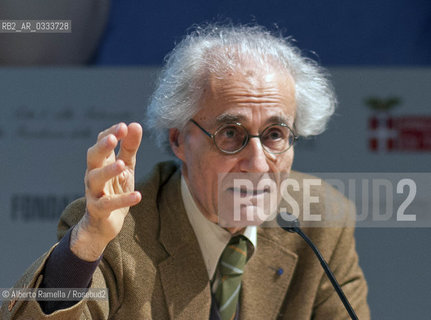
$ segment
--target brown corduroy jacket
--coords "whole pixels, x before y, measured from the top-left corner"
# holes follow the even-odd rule
[[[209,279],[196,237],[188,220],[181,197],[179,168],[172,162],[158,164],[143,184],[138,187],[144,199],[130,210],[120,233],[106,248],[101,262],[93,276],[91,288],[109,288],[109,300],[82,300],[71,308],[59,310],[48,316],[44,315],[37,301],[4,301],[1,311],[1,319],[177,319],[209,319],[211,300]],[[312,251],[298,235],[286,232],[278,227],[267,228],[259,227],[256,251],[246,266],[243,278],[240,300],[240,319],[293,319],[298,320],[319,319],[326,320],[349,319],[348,315]],[[367,285],[358,263],[352,227],[339,228],[303,228],[320,249],[360,319],[365,320],[370,318],[366,297]],[[21,288],[37,288],[43,279],[42,271],[47,258],[55,245],[31,266],[14,287]],[[66,208],[59,223],[58,234],[59,239],[81,218],[85,211],[85,202],[81,198]],[[331,199],[329,211],[337,213],[353,205],[335,190],[331,189],[331,194],[322,191],[320,196]],[[313,213],[328,212],[328,205],[324,209],[322,204],[313,204]],[[307,176],[293,171],[291,177],[300,180]],[[304,199],[298,195],[296,201],[301,205]],[[276,273],[279,267],[285,271],[281,276]]]

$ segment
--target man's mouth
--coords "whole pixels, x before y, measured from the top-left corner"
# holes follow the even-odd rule
[[[271,192],[269,187],[266,187],[262,189],[256,189],[238,188],[231,187],[226,190],[228,191],[241,196],[241,197],[250,196],[256,196]]]

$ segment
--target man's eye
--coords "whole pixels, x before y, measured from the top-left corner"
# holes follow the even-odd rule
[[[238,129],[234,127],[230,127],[223,129],[223,131],[221,133],[224,138],[233,138],[237,136],[238,134]]]
[[[234,137],[235,135],[235,131],[233,130],[227,130],[225,133],[226,137]]]
[[[275,140],[276,139],[281,138],[281,136],[280,132],[274,131],[270,133],[270,137]]]
[[[272,140],[276,140],[284,138],[283,132],[282,132],[278,129],[272,129],[266,134],[266,138]]]

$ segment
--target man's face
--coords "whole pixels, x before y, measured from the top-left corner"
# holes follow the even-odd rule
[[[292,129],[296,109],[294,83],[290,76],[278,71],[267,72],[255,70],[251,67],[245,72],[238,72],[225,76],[223,80],[211,75],[201,102],[201,110],[192,118],[210,133],[214,133],[225,122],[235,120],[243,125],[251,135],[257,135],[269,125],[284,122]],[[218,182],[220,174],[232,174],[236,173],[253,174],[268,174],[280,172],[290,172],[294,154],[292,148],[283,153],[275,155],[264,151],[259,139],[251,138],[246,147],[236,154],[225,154],[218,149],[210,138],[206,135],[194,123],[189,123],[183,131],[179,133],[177,141],[178,145],[173,150],[183,163],[182,173],[201,212],[212,222],[218,222],[219,197]],[[227,228],[232,232],[237,232],[238,228]]]

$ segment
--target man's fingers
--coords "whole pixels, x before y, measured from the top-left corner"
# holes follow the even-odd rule
[[[88,170],[101,167],[107,157],[111,155],[118,143],[118,141],[122,139],[118,158],[122,159],[127,166],[131,168],[135,167],[136,154],[142,139],[142,127],[137,123],[132,123],[128,126],[123,123],[119,123],[99,133],[97,141],[95,145],[88,149],[87,156],[87,166]]]
[[[102,166],[105,160],[114,150],[118,143],[118,139],[113,134],[109,134],[98,141],[95,145],[88,149],[87,154],[87,168],[89,171],[95,168],[98,168]]]
[[[87,208],[90,215],[95,215],[103,213],[103,214],[108,215],[105,217],[97,217],[100,218],[105,218],[113,211],[118,209],[130,207],[135,205],[141,201],[142,195],[137,191],[133,192],[119,195],[106,195],[100,198],[92,198],[87,200]]]
[[[127,134],[121,142],[120,149],[118,156],[118,158],[123,160],[126,165],[131,168],[135,167],[136,158],[136,154],[141,142],[142,138],[142,128],[140,124],[136,123],[131,123],[127,128]]]
[[[87,191],[94,197],[98,198],[102,196],[104,187],[107,181],[115,177],[121,173],[125,168],[125,163],[121,160],[117,160],[117,161],[109,165],[88,171],[85,180]]]
[[[98,134],[97,141],[95,145],[88,149],[87,156],[87,166],[88,170],[102,166],[104,159],[108,157],[118,144],[118,141],[125,137],[127,134],[127,128],[126,124],[122,123],[118,123],[103,131]]]
[[[127,136],[127,125],[124,123],[118,123],[103,131],[98,134],[97,141],[99,141],[110,134],[113,134],[118,140],[122,139],[126,134]]]

